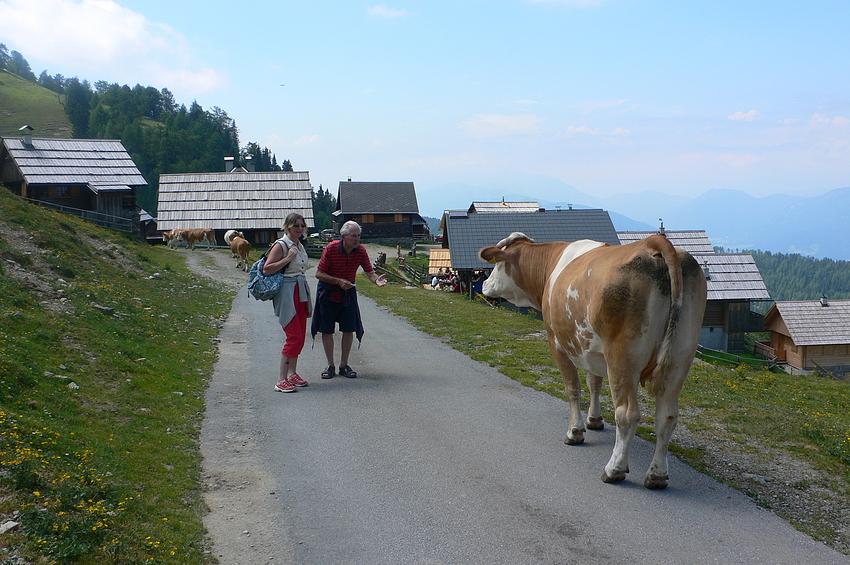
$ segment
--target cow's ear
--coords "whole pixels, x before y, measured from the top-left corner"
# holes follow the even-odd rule
[[[489,263],[496,264],[496,263],[505,259],[505,252],[498,247],[491,246],[481,249],[479,254],[480,258]]]

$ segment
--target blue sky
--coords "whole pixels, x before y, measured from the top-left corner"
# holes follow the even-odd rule
[[[712,188],[739,189],[758,197],[779,193],[814,196],[850,183],[850,1],[812,1],[488,0],[353,2],[344,1],[92,0],[0,0],[0,42],[24,54],[34,71],[170,89],[181,103],[223,108],[238,124],[242,145],[253,140],[310,174],[312,183],[335,191],[339,180],[414,181],[418,193],[456,182],[484,186],[506,176],[514,179],[551,177],[597,197],[651,190],[694,197]],[[526,193],[543,200],[558,200],[556,193],[536,194],[531,179]]]

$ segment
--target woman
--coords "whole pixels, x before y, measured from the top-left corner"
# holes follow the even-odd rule
[[[279,292],[273,299],[274,309],[285,334],[286,338],[281,354],[279,377],[273,389],[280,392],[296,392],[296,387],[305,387],[309,384],[297,374],[297,361],[305,342],[307,318],[312,315],[312,303],[305,276],[305,272],[308,266],[308,256],[302,242],[303,235],[307,226],[303,216],[297,213],[290,213],[285,219],[282,228],[285,235],[273,243],[263,267],[263,274],[268,276],[282,270],[284,275],[283,283]]]

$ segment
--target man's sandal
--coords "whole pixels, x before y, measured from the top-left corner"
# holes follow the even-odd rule
[[[357,374],[350,366],[346,365],[340,367],[339,372],[340,376],[344,376],[348,378],[356,378]]]
[[[334,377],[336,373],[335,372],[335,368],[333,365],[329,365],[326,370],[322,372],[321,377],[323,379],[330,379]]]

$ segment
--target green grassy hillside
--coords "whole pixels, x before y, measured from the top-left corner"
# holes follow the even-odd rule
[[[34,136],[41,137],[71,138],[71,127],[60,100],[60,95],[36,84],[4,71],[0,71],[0,136],[20,136],[18,129],[25,125],[29,125],[34,128]]]
[[[234,295],[212,280],[189,273],[184,256],[160,246],[150,246],[65,215],[32,206],[0,188],[0,524],[12,520],[20,525],[0,535],[0,562],[9,563],[207,564],[213,560],[204,550],[203,504],[200,481],[199,431],[204,408],[204,390],[218,352],[214,341]]]

